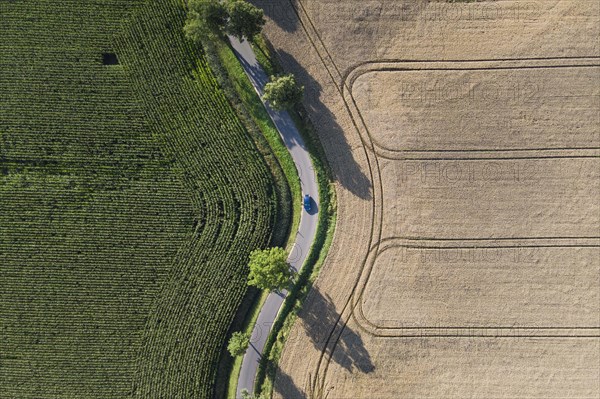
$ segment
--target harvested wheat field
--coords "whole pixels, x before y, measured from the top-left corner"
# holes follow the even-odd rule
[[[306,105],[337,177],[338,217],[335,239],[319,278],[291,332],[280,363],[274,394],[276,398],[579,398],[600,397],[600,46],[600,2],[577,0],[446,2],[442,1],[370,1],[296,0],[276,2],[257,0],[269,18],[266,31],[285,69],[295,73],[307,88]]]

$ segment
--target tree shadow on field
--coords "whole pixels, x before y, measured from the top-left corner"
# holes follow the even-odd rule
[[[273,387],[275,391],[283,397],[287,399],[303,399],[307,397],[295,384],[291,377],[283,371],[278,366],[276,373],[276,378],[275,383]]]
[[[355,195],[363,199],[372,199],[370,178],[365,175],[353,157],[351,148],[345,137],[343,129],[336,121],[336,117],[321,100],[322,87],[311,75],[304,66],[308,62],[300,62],[292,55],[281,49],[275,49],[279,63],[286,72],[292,72],[298,80],[305,88],[304,105],[311,123],[324,146],[335,151],[328,151],[328,160],[334,172],[336,181]],[[265,10],[265,15],[286,31],[295,31],[299,22],[289,0],[254,0],[253,3]],[[319,60],[315,67],[324,68]]]
[[[304,105],[314,129],[325,147],[336,150],[328,152],[328,160],[335,174],[336,181],[355,195],[363,199],[371,199],[371,181],[360,168],[353,156],[351,147],[347,141],[342,127],[336,121],[336,117],[320,99],[321,91],[321,86],[299,62],[290,54],[280,49],[277,53],[284,70],[292,72],[301,84],[305,86],[305,96]]]
[[[375,368],[359,334],[346,325],[344,326],[338,325],[339,314],[329,296],[324,296],[318,289],[313,287],[304,307],[300,312],[299,317],[306,333],[315,347],[331,356],[333,361],[350,372],[358,371],[364,373],[371,373]],[[328,341],[332,328],[336,328],[330,340]],[[334,343],[337,337],[337,344]]]
[[[313,287],[302,308],[298,314],[298,320],[303,328],[301,333],[306,335],[317,350],[326,354],[331,360],[351,373],[370,373],[374,371],[375,367],[366,348],[359,334],[347,326],[342,326],[337,323],[340,317],[329,297],[322,294],[317,288]],[[274,386],[274,390],[287,399],[306,398],[297,387],[291,377],[278,368]],[[318,385],[313,385],[312,377],[318,374],[319,370],[308,370],[305,376],[310,378],[302,382],[308,384],[314,389]],[[295,342],[292,334],[286,341],[286,346],[302,345],[305,341]],[[313,363],[295,366],[314,367]],[[308,385],[303,389],[310,390]]]
[[[287,32],[294,32],[299,26],[299,21],[295,10],[293,9],[298,7],[297,0],[250,0],[250,2],[263,10],[266,17],[274,22],[282,29]]]

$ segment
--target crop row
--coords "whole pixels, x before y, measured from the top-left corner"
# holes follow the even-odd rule
[[[184,13],[176,1],[152,2],[140,12],[130,26],[129,34],[120,42],[122,59],[130,72],[138,93],[145,93],[143,100],[153,112],[153,124],[163,130],[166,146],[183,155],[176,158],[186,172],[185,179],[190,186],[196,185],[204,195],[208,215],[215,213],[222,223],[206,225],[202,234],[183,251],[179,272],[164,288],[164,297],[151,318],[135,382],[135,394],[139,397],[210,397],[214,389],[217,362],[230,322],[243,294],[246,271],[247,252],[253,247],[267,244],[272,221],[274,199],[270,189],[270,178],[263,162],[257,159],[255,146],[243,132],[242,126],[223,95],[205,61],[180,37]],[[162,74],[174,79],[170,84],[146,78]],[[161,45],[166,31],[171,37],[170,46]],[[235,219],[221,217],[232,213],[239,216]],[[136,61],[152,59],[154,63]],[[205,261],[195,263],[199,257]]]
[[[269,244],[276,211],[271,174],[217,84],[201,53],[190,47],[181,34],[184,14],[180,1],[70,0],[13,2],[3,5],[3,24],[0,28],[0,91],[0,278],[3,285],[0,299],[3,375],[0,391],[8,397],[30,398],[49,397],[105,398],[126,397],[209,398],[214,391],[217,364],[232,318],[245,292],[246,262],[250,250]],[[102,52],[116,52],[121,65],[102,66]]]

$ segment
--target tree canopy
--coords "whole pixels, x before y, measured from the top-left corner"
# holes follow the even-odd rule
[[[234,332],[231,337],[229,341],[227,349],[230,353],[232,357],[242,356],[246,351],[250,343],[250,338],[251,338],[250,334],[242,332]]]
[[[245,38],[251,41],[255,35],[260,33],[265,23],[264,12],[259,8],[251,4],[244,0],[227,0],[225,3],[217,0],[190,0],[189,5],[189,10],[184,30],[186,37],[196,43],[199,43],[202,37],[220,32],[222,30],[231,35],[235,36],[239,39]]]
[[[189,3],[189,10],[184,28],[184,32],[187,38],[198,45],[204,36],[213,34],[221,29],[227,21],[228,17],[226,6],[221,2],[214,0],[191,0]]]
[[[262,289],[266,289],[271,291],[284,289],[289,287],[293,279],[294,274],[287,260],[287,254],[285,250],[281,248],[272,248],[268,249],[251,251],[249,265],[250,271],[248,284]]]
[[[227,21],[228,16],[228,12],[225,4],[216,0],[192,0],[189,4],[190,12],[194,13],[205,23],[208,28],[215,29],[224,26]]]
[[[264,14],[263,10],[243,0],[229,0],[226,5],[228,16],[227,22],[225,24],[225,31],[229,34],[236,37],[241,40],[244,37],[250,41],[254,38],[254,36],[260,33],[266,21],[264,18]]]
[[[295,77],[291,74],[276,77],[272,77],[270,82],[265,85],[263,99],[269,102],[272,107],[279,110],[286,109],[290,109],[301,102],[304,92],[304,87],[297,84]]]

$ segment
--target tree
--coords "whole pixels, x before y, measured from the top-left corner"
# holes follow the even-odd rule
[[[221,28],[226,24],[228,17],[228,13],[225,4],[217,0],[192,0],[189,4],[190,11],[197,14],[198,18],[203,21],[206,27],[212,30],[216,30]]]
[[[261,32],[262,28],[266,22],[263,10],[243,0],[229,0],[226,4],[228,19],[225,25],[225,31],[229,34],[236,37],[240,40],[244,37],[250,41],[258,34]]]
[[[187,19],[183,28],[186,38],[198,45],[202,39],[208,32],[203,22],[197,13],[193,12],[189,12]]]
[[[186,37],[196,44],[200,44],[203,37],[212,35],[224,26],[228,18],[226,8],[221,2],[214,0],[194,0],[189,3],[190,10],[187,15],[187,19],[183,29]]]
[[[265,85],[263,99],[269,102],[272,107],[279,110],[286,109],[290,109],[301,102],[304,92],[304,87],[298,85],[293,74],[276,77],[272,77],[270,82]]]
[[[272,291],[277,290],[281,290],[288,287],[293,280],[294,273],[287,261],[287,254],[285,250],[281,248],[272,248],[263,250],[256,250],[251,253],[249,265],[250,271],[248,284],[262,289],[266,289]]]
[[[242,356],[246,351],[250,343],[250,338],[251,338],[250,334],[241,332],[234,332],[231,337],[229,341],[227,349],[230,353],[232,357]]]

